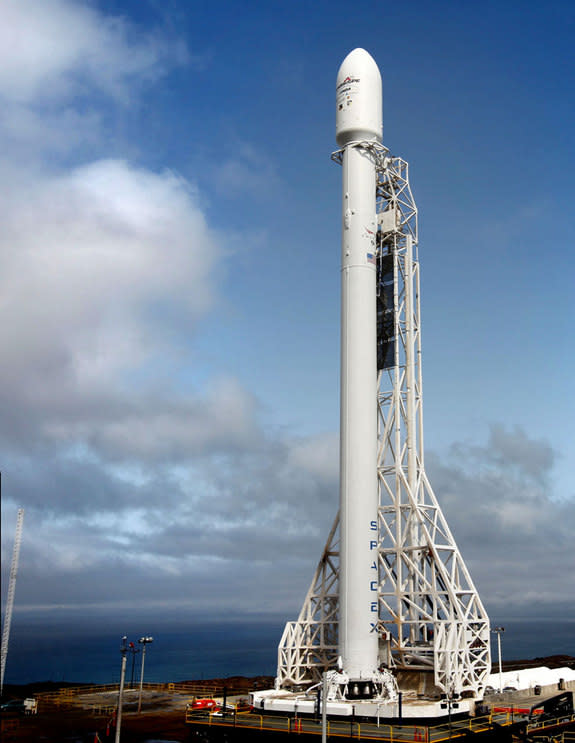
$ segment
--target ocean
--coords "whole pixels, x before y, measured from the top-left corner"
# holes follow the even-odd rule
[[[143,635],[153,635],[154,642],[147,646],[145,662],[145,681],[162,682],[243,676],[276,675],[277,647],[283,628],[283,620],[209,622],[205,621],[169,622],[162,619],[149,620],[144,627],[140,621],[123,620],[89,617],[72,620],[65,617],[26,617],[15,613],[12,622],[4,684],[22,684],[40,681],[102,683],[117,683],[120,677],[121,663],[120,643],[123,633],[138,647],[138,638]],[[502,660],[528,659],[559,654],[575,655],[575,620],[525,620],[498,618],[491,626],[505,626],[502,642]],[[126,679],[129,684],[134,670],[134,681],[139,680],[141,654],[128,654]],[[495,640],[492,644],[492,660],[497,661],[497,648]]]
[[[61,618],[27,619],[13,616],[4,684],[21,684],[41,681],[103,683],[117,683],[120,677],[121,665],[121,639],[124,633],[139,651],[138,637],[153,636],[153,643],[147,645],[145,660],[145,681],[158,682],[220,678],[236,675],[275,675],[278,643],[283,629],[282,624],[271,622],[191,622],[187,625],[177,622],[150,621],[143,626],[138,622],[84,618],[69,622]],[[133,664],[135,680],[140,678],[141,653],[127,653],[126,681],[131,682]],[[137,631],[130,631],[130,624],[137,625]]]

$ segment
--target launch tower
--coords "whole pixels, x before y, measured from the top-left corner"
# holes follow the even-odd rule
[[[407,162],[390,154],[381,139],[381,78],[376,63],[366,51],[357,48],[342,62],[337,81],[337,150],[331,157],[343,167],[342,252],[342,368],[340,474],[340,507],[297,621],[287,623],[278,649],[277,694],[300,692],[319,682],[326,673],[329,701],[368,709],[387,703],[389,715],[401,691],[405,704],[412,698],[431,702],[481,698],[490,669],[489,620],[425,472],[422,409],[421,337],[417,210],[410,188]],[[270,700],[261,706],[273,708]]]

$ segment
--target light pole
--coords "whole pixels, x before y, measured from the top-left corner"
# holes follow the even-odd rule
[[[327,673],[324,671],[322,675],[321,697],[322,705],[322,743],[326,743],[327,739],[327,702],[328,686]],[[379,725],[379,708],[378,710],[378,727]]]
[[[143,688],[144,668],[145,657],[146,651],[146,645],[153,643],[153,637],[149,636],[146,636],[139,638],[138,643],[142,645],[142,659],[141,668],[140,683],[139,692],[138,713],[142,712],[141,711],[142,695]]]
[[[120,743],[121,724],[122,714],[122,704],[127,657],[127,644],[126,646],[127,636],[122,636],[122,644],[120,650],[122,657],[120,683],[119,687],[118,706],[116,720],[116,724],[115,743]]]
[[[132,654],[131,672],[130,689],[133,689],[134,680],[135,660],[136,654],[140,652],[140,649],[135,647],[134,643],[130,641],[129,646],[129,650]]]
[[[452,711],[459,708],[459,702],[455,700],[460,698],[454,691],[453,686],[451,686],[448,691],[447,694],[443,697],[445,701],[441,701],[441,709],[448,709],[448,736],[451,741],[452,735],[452,719],[451,715]]]
[[[502,669],[501,646],[501,635],[506,629],[502,626],[492,628],[491,632],[497,634],[498,650],[499,678],[499,692],[502,693],[503,686],[502,685]]]

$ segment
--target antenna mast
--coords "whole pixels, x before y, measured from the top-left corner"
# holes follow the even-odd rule
[[[5,669],[7,656],[11,622],[14,602],[16,579],[17,575],[20,549],[22,537],[22,533],[24,514],[24,509],[20,508],[18,511],[15,537],[14,542],[7,599],[2,636],[0,670],[0,696],[2,695],[3,689]]]

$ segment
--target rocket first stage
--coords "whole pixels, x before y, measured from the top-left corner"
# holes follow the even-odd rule
[[[377,469],[376,246],[376,165],[374,151],[365,146],[367,142],[382,143],[382,84],[380,72],[373,58],[363,49],[357,48],[346,57],[337,73],[336,140],[342,151],[343,182],[342,207],[340,473],[340,585],[339,652],[342,670],[351,681],[370,680],[376,676],[378,663],[377,602],[378,494]]]

